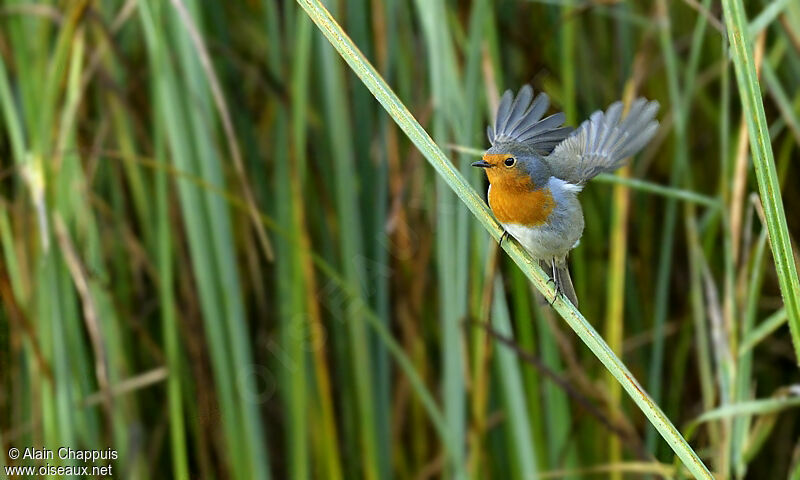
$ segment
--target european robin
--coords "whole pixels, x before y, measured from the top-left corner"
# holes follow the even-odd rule
[[[605,111],[596,111],[575,130],[564,126],[565,114],[560,112],[542,119],[549,106],[549,98],[543,93],[534,97],[532,87],[525,85],[515,98],[510,90],[505,92],[500,101],[493,126],[486,127],[491,146],[474,166],[484,168],[489,181],[488,202],[493,214],[505,229],[504,237],[510,233],[546,270],[550,269],[557,293],[563,293],[576,307],[578,303],[566,262],[567,254],[579,243],[584,227],[584,219],[578,195],[587,181],[600,173],[614,171],[623,165],[627,159],[641,150],[653,137],[658,127],[655,117],[659,107],[658,103],[641,98],[635,100],[624,119],[622,102],[615,102]]]

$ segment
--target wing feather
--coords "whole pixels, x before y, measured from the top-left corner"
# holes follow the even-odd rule
[[[531,87],[527,85],[522,87],[516,96],[509,90],[504,93],[498,106],[494,126],[487,127],[487,137],[492,145],[507,143],[516,143],[542,155],[546,155],[552,152],[556,145],[562,141],[572,132],[572,128],[562,126],[566,118],[562,112],[541,119],[550,105],[549,98],[543,93],[535,96]]]
[[[622,119],[623,104],[615,101],[606,111],[596,111],[570,136],[556,146],[551,154],[545,158],[556,177],[574,184],[581,185],[600,173],[613,171],[622,166],[625,160],[638,152],[651,140],[658,128],[658,121],[654,119],[660,105],[655,101],[650,101],[640,98],[633,102],[627,115]]]

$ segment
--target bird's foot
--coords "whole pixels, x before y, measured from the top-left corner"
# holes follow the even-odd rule
[[[554,262],[551,263],[552,269],[552,273],[551,278],[548,279],[548,286],[552,281],[554,288],[555,292],[553,298],[549,303],[552,307],[559,295],[563,293],[562,284],[556,267]]]
[[[555,289],[555,292],[553,297],[551,301],[549,302],[550,306],[553,306],[558,297],[564,293],[560,282],[556,281],[553,281]]]
[[[504,230],[503,234],[501,236],[499,241],[498,248],[502,248],[502,244],[503,242],[509,235],[508,231]]]
[[[558,301],[558,296],[564,294],[564,290],[561,289],[561,283],[560,283],[556,281],[552,281],[556,288],[556,291],[553,295],[553,299],[549,301],[551,308],[556,302],[557,299]]]

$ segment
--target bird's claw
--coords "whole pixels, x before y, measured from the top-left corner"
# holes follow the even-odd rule
[[[508,231],[506,231],[504,230],[502,235],[501,236],[499,241],[498,248],[502,248],[502,244],[503,242],[509,235]]]
[[[554,285],[555,289],[555,292],[553,297],[551,301],[549,302],[550,306],[553,306],[556,300],[558,299],[559,295],[563,295],[563,291],[560,282],[558,282],[552,279],[548,280],[548,284],[552,281]]]
[[[547,284],[553,283],[555,292],[553,297],[551,301],[549,302],[550,306],[553,306],[559,295],[564,293],[563,292],[562,286],[558,272],[555,267],[555,264],[552,264],[553,269],[552,270],[552,276],[548,280]]]

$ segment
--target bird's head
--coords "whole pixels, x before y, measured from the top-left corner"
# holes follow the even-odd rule
[[[498,143],[487,150],[480,161],[472,163],[472,166],[485,169],[489,182],[494,186],[501,188],[528,190],[539,188],[545,185],[551,175],[548,165],[542,160],[540,156],[521,145],[515,145],[511,143]]]
[[[565,115],[561,112],[542,119],[549,106],[549,99],[544,93],[534,97],[532,88],[526,84],[515,97],[510,90],[505,92],[498,105],[494,123],[487,128],[487,137],[492,146],[486,151],[481,161],[471,164],[485,169],[489,180],[494,189],[529,190],[544,186],[551,175],[550,168],[541,158],[551,153],[555,146],[566,138],[573,130],[569,127],[564,127]]]

